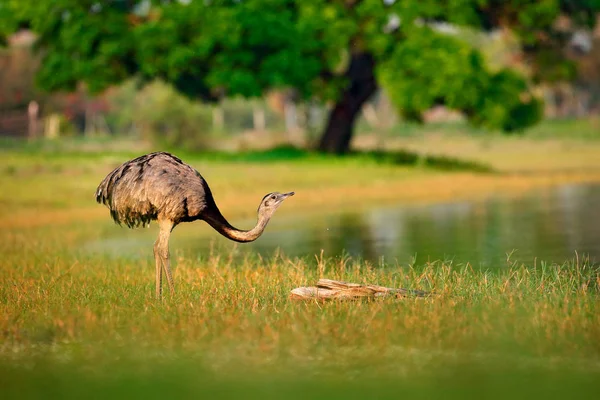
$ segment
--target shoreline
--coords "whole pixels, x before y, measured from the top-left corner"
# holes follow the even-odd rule
[[[406,205],[426,205],[458,201],[478,201],[498,195],[517,196],[533,190],[548,189],[564,185],[577,185],[600,184],[600,171],[572,172],[498,173],[446,172],[433,171],[429,174],[420,174],[395,180],[386,180],[376,181],[369,185],[348,185],[326,188],[321,187],[305,188],[297,191],[296,201],[288,202],[279,213],[295,213],[303,215],[321,214],[334,211],[355,210],[363,210],[375,206]],[[41,207],[26,208],[0,217],[0,228],[9,229],[27,229],[55,225],[63,225],[83,221],[110,220],[107,208],[90,200],[90,206],[64,208],[45,210]],[[219,207],[228,219],[255,219],[254,207],[261,194],[247,193],[240,195],[216,192],[214,197]],[[312,195],[318,191],[318,196]]]

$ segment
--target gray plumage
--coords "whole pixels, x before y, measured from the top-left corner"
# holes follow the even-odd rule
[[[124,163],[106,176],[96,190],[96,201],[107,206],[114,221],[120,224],[124,224],[131,228],[148,225],[152,220],[158,221],[160,229],[159,235],[154,247],[154,254],[156,262],[156,296],[161,297],[162,270],[166,274],[171,292],[174,293],[174,285],[171,277],[168,244],[170,233],[178,223],[204,220],[225,237],[238,242],[247,242],[255,240],[261,235],[270,219],[283,200],[295,193],[292,192],[282,194],[277,192],[269,193],[262,199],[258,209],[258,222],[253,229],[246,231],[235,228],[223,217],[204,178],[193,168],[174,155],[162,151],[145,155]]]
[[[160,213],[178,223],[199,215],[207,208],[207,203],[216,208],[212,194],[205,181],[199,173],[180,159],[168,153],[161,152],[144,155],[123,164],[110,173],[100,184],[96,193],[96,202],[108,205],[112,218],[119,224],[124,224],[131,228],[144,226],[157,219]]]

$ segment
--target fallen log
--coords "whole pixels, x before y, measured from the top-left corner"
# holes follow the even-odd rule
[[[290,298],[296,300],[330,300],[334,299],[343,300],[353,300],[373,298],[391,298],[426,297],[432,294],[424,291],[401,288],[392,288],[368,284],[365,285],[327,279],[320,279],[316,286],[308,287],[299,287],[291,290]]]

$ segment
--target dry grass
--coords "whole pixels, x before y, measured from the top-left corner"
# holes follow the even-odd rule
[[[297,195],[285,205],[285,212],[318,212],[324,209],[345,209],[367,208],[375,204],[421,203],[483,198],[492,194],[512,194],[565,183],[600,182],[600,170],[593,167],[575,170],[540,169],[529,173],[504,172],[500,173],[481,173],[465,171],[452,172],[379,163],[359,157],[344,160],[309,158],[293,161],[279,161],[264,163],[247,161],[227,162],[191,155],[183,158],[201,172],[210,185],[220,208],[230,218],[252,218],[257,204],[264,194],[273,191],[296,191]],[[87,155],[60,154],[54,155],[43,152],[4,153],[0,162],[0,228],[14,229],[67,223],[80,220],[105,219],[108,212],[92,200],[97,185],[106,174],[119,164],[138,155],[138,152],[94,153]],[[549,163],[556,161],[560,164],[560,158],[547,154]]]
[[[57,367],[78,370],[77,374],[116,378],[112,370],[125,363],[131,370],[152,380],[161,376],[162,364],[179,371],[190,364],[203,373],[233,380],[240,373],[265,383],[298,375],[318,379],[345,379],[359,374],[364,379],[414,379],[451,368],[471,370],[495,368],[551,374],[556,372],[600,375],[598,339],[600,335],[598,292],[600,285],[599,269],[586,260],[563,265],[542,266],[535,269],[516,265],[492,273],[439,262],[403,268],[381,268],[346,259],[291,259],[276,255],[269,259],[249,258],[237,263],[225,253],[199,259],[180,257],[176,263],[177,294],[158,304],[153,297],[153,266],[151,260],[106,260],[99,257],[91,258],[72,249],[78,242],[41,233],[38,237],[14,236],[5,247],[0,290],[0,364],[11,374],[25,374],[38,364],[50,371]],[[322,304],[289,300],[289,289],[313,283],[320,277],[436,291],[439,297],[393,301],[336,302]],[[77,388],[77,381],[65,386]]]
[[[93,392],[98,397],[158,397],[162,394],[186,397],[229,395],[233,397],[290,398],[369,397],[376,392],[394,399],[399,391],[427,397],[462,397],[486,392],[499,398],[530,393],[534,387],[552,397],[566,394],[584,396],[598,389],[600,348],[599,269],[590,260],[575,260],[564,265],[504,266],[494,271],[473,270],[470,266],[435,263],[413,266],[375,266],[348,258],[323,259],[313,254],[297,260],[279,254],[265,260],[253,255],[241,260],[226,252],[199,257],[174,254],[177,294],[158,303],[153,299],[154,268],[150,253],[139,259],[89,254],[80,245],[110,235],[114,228],[106,210],[92,202],[95,186],[111,167],[134,154],[96,155],[91,158],[14,152],[2,159],[0,182],[0,255],[0,386],[9,398],[81,396]],[[362,160],[255,163],[226,163],[195,158],[190,160],[208,179],[224,213],[238,219],[254,213],[256,200],[270,190],[294,190],[298,193],[278,213],[307,212],[328,207],[367,207],[370,202],[432,201],[482,196],[488,193],[517,191],[569,181],[600,181],[597,172],[516,175],[449,172],[366,163]],[[435,291],[440,297],[399,301],[300,303],[289,300],[289,289],[314,283],[319,277]]]
[[[157,304],[153,297],[153,264],[151,259],[111,261],[77,251],[78,238],[63,236],[61,231],[27,235],[11,235],[4,238],[0,314],[3,356],[18,362],[43,349],[61,358],[76,348],[92,359],[110,361],[115,350],[144,359],[156,349],[203,354],[215,368],[226,367],[229,362],[253,366],[267,365],[276,366],[281,362],[310,366],[315,359],[336,363],[372,362],[376,365],[395,358],[412,349],[444,355],[487,353],[491,356],[501,358],[515,355],[532,360],[576,360],[579,365],[598,368],[600,321],[597,298],[600,281],[597,268],[586,260],[563,265],[543,266],[534,269],[516,265],[493,272],[475,270],[467,266],[454,266],[440,262],[403,268],[382,268],[347,259],[291,259],[276,255],[269,259],[249,257],[238,263],[229,254],[214,254],[203,259],[180,257],[176,260],[177,295]],[[435,291],[440,296],[424,299],[324,304],[292,302],[288,298],[290,289],[316,282],[319,277]],[[332,360],[330,352],[344,350]]]
[[[502,172],[517,173],[563,172],[568,171],[576,172],[600,169],[600,158],[596,156],[600,151],[600,143],[596,141],[560,139],[555,138],[543,140],[524,137],[492,137],[486,136],[476,137],[464,135],[448,135],[441,133],[430,133],[424,135],[387,139],[385,143],[385,149],[391,150],[400,149],[428,155],[438,156],[443,155],[482,163],[493,166],[495,170]],[[378,148],[378,138],[374,135],[366,135],[357,138],[356,143],[357,148]]]

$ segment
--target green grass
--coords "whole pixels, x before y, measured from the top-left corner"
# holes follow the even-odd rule
[[[362,399],[367,398],[396,399],[400,396],[421,399],[443,398],[448,399],[480,398],[499,399],[513,398],[520,399],[542,398],[547,399],[582,398],[593,398],[598,389],[597,374],[586,371],[563,370],[551,372],[532,369],[522,370],[507,367],[475,368],[462,364],[434,366],[430,372],[419,374],[399,374],[394,378],[363,375],[351,378],[316,377],[306,374],[292,376],[280,373],[275,375],[240,373],[233,378],[210,372],[193,362],[163,362],[154,364],[152,368],[143,368],[125,361],[113,366],[110,374],[94,376],[79,369],[41,363],[24,374],[0,367],[0,385],[4,381],[11,383],[3,386],[5,398],[27,399],[32,398],[135,398],[154,399],[177,398],[294,399]]]
[[[0,163],[0,388],[1,398],[154,398],[175,397],[292,398],[396,398],[403,396],[423,398],[589,397],[600,389],[600,267],[590,260],[576,259],[561,265],[500,265],[489,271],[439,261],[420,265],[375,265],[342,257],[326,259],[310,254],[296,260],[279,253],[265,259],[252,255],[237,257],[233,245],[200,255],[181,248],[172,248],[176,294],[158,302],[154,299],[154,267],[150,248],[138,257],[90,253],[85,245],[119,233],[104,208],[93,202],[94,187],[111,168],[142,151],[124,146],[109,152],[86,142],[84,153],[69,147],[3,148]],[[490,174],[379,162],[364,154],[338,160],[283,149],[247,155],[235,160],[226,155],[184,157],[206,176],[224,213],[235,219],[253,215],[261,195],[272,190],[294,190],[298,193],[277,214],[366,206],[371,202],[432,201],[464,194],[471,198],[491,190],[519,189],[554,183],[554,178]],[[427,299],[322,303],[298,302],[288,299],[291,288],[313,284],[319,277],[435,291],[438,295]]]
[[[593,117],[589,118],[566,118],[546,119],[525,131],[509,133],[498,131],[491,131],[481,127],[474,126],[466,121],[432,122],[423,124],[411,122],[400,122],[381,132],[389,138],[396,137],[420,137],[435,133],[440,133],[452,137],[459,137],[467,135],[474,137],[491,137],[495,139],[510,138],[527,138],[542,141],[550,139],[554,140],[558,139],[571,140],[596,141],[600,139],[600,119]],[[365,124],[360,124],[359,133],[363,134],[373,131]]]
[[[457,395],[500,389],[505,395],[512,392],[502,383],[507,379],[509,387],[527,382],[547,391],[542,383],[584,395],[597,389],[600,374],[598,336],[600,332],[598,293],[600,282],[598,268],[588,261],[531,268],[515,265],[492,272],[441,263],[400,267],[374,266],[347,259],[290,259],[280,255],[265,260],[251,256],[237,262],[226,254],[190,256],[175,252],[177,294],[157,303],[153,297],[153,264],[149,257],[139,260],[93,258],[76,250],[78,239],[59,239],[44,231],[37,236],[15,236],[1,248],[4,256],[0,294],[1,374],[3,391],[18,399],[23,392],[42,398],[49,391],[59,397],[94,390],[99,398],[112,392],[124,397],[171,392],[182,394],[220,392],[240,395],[248,390],[262,397],[285,393],[296,398],[304,386],[324,397],[327,392],[345,397],[374,390],[392,395],[397,390],[440,396],[455,390]],[[320,277],[436,291],[438,296],[426,299],[332,303],[297,302],[289,299],[289,289],[313,283]],[[434,381],[440,385],[437,389],[427,386]]]

